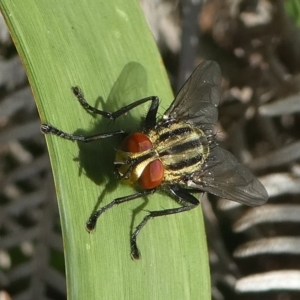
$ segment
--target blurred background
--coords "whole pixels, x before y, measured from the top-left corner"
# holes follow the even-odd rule
[[[223,73],[222,92],[216,136],[220,144],[229,150],[254,172],[265,186],[269,194],[269,202],[262,207],[250,208],[222,199],[202,199],[210,257],[213,300],[247,300],[268,299],[285,300],[300,299],[300,78],[300,0],[141,0],[142,7],[165,62],[175,94],[201,60],[212,59],[219,63]],[[44,136],[39,132],[40,123],[26,75],[3,20],[0,15],[0,299],[26,300],[31,299],[66,299],[63,250],[58,212],[52,176]]]

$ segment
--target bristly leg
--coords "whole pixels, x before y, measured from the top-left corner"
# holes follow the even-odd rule
[[[154,96],[143,98],[123,107],[118,110],[114,112],[109,112],[103,111],[91,106],[86,100],[83,93],[77,85],[76,87],[72,87],[72,91],[84,109],[93,113],[101,115],[109,119],[114,120],[119,117],[128,112],[134,108],[146,102],[151,101],[151,105],[148,111],[145,121],[145,127],[149,129],[154,127],[156,123],[156,116],[159,104],[159,100],[158,97]],[[120,130],[109,133],[96,134],[91,136],[83,137],[85,136],[70,134],[65,132],[51,125],[47,124],[41,124],[41,132],[44,134],[53,134],[65,139],[73,141],[89,142],[122,134],[127,135],[126,131]]]
[[[110,133],[94,134],[96,135],[86,136],[76,135],[70,134],[56,128],[55,127],[48,124],[42,124],[41,127],[41,132],[44,134],[53,134],[65,139],[73,141],[78,141],[88,143],[86,142],[91,142],[97,140],[112,137],[118,135],[127,135],[126,131],[120,130]]]
[[[118,198],[117,198],[105,206],[101,208],[96,212],[91,215],[87,223],[86,224],[86,228],[88,232],[91,232],[95,228],[98,218],[105,212],[115,206],[135,199],[155,193],[156,189],[153,189],[149,190],[144,190],[135,194],[130,195]]]
[[[100,110],[90,105],[86,100],[83,93],[80,88],[77,86],[76,87],[72,87],[72,90],[79,102],[85,110],[92,112],[92,113],[101,115],[109,119],[114,120],[119,117],[125,114],[134,108],[149,101],[151,101],[151,105],[148,111],[146,118],[145,124],[146,128],[152,128],[155,126],[156,122],[156,116],[159,104],[159,100],[157,96],[151,96],[144,98],[138,100],[130,104],[125,106],[114,112],[108,112]]]
[[[184,189],[180,187],[175,186],[171,186],[170,189],[171,194],[174,196],[176,201],[182,205],[181,207],[156,211],[150,211],[150,213],[144,217],[144,218],[141,222],[136,228],[131,237],[130,243],[131,249],[131,258],[135,260],[140,259],[141,255],[137,245],[137,237],[140,232],[150,219],[157,217],[170,215],[179,213],[191,210],[199,205],[199,201],[195,197],[189,193],[189,190]]]

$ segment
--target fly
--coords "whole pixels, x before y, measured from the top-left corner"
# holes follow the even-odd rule
[[[198,66],[183,86],[174,100],[161,119],[157,121],[157,112],[160,100],[155,96],[147,97],[136,101],[112,113],[96,109],[88,104],[82,92],[79,87],[73,87],[72,91],[85,110],[109,119],[114,120],[134,108],[146,102],[151,102],[142,130],[127,135],[121,144],[114,162],[117,173],[122,180],[139,188],[138,192],[134,194],[115,199],[92,214],[86,224],[86,228],[89,233],[95,228],[98,218],[105,212],[116,205],[155,193],[158,190],[167,191],[179,203],[180,207],[149,212],[133,232],[130,239],[131,255],[132,259],[140,259],[140,254],[137,244],[137,236],[150,219],[191,210],[199,205],[199,200],[190,193],[197,192],[206,192],[247,205],[254,206],[263,204],[268,200],[268,195],[264,187],[257,178],[229,152],[218,146],[213,131],[217,119],[220,94],[221,71],[217,63],[212,61],[205,61]],[[53,134],[72,141],[90,142],[100,139],[126,134],[123,130],[89,136],[80,136],[67,133],[47,124],[42,124],[41,131],[45,134]]]

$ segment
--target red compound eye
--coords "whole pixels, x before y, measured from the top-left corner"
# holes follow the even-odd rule
[[[143,171],[138,181],[139,185],[144,188],[147,189],[151,189],[156,187],[162,183],[164,176],[164,167],[161,161],[159,160],[153,160],[155,161],[150,162]]]
[[[151,189],[156,187],[162,183],[164,176],[164,166],[160,160],[154,160],[146,166],[138,180],[138,184],[145,189]],[[139,153],[147,150],[153,148],[152,143],[146,134],[136,132],[138,133],[129,134],[123,141],[121,145],[121,150],[127,152],[135,153]]]
[[[138,153],[152,148],[153,147],[152,143],[148,137],[145,134],[139,133],[138,132],[136,133],[131,134],[124,139],[121,145],[121,150],[125,151],[126,152]]]

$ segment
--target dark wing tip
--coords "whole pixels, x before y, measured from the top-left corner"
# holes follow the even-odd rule
[[[252,187],[254,191],[253,196],[254,197],[256,201],[255,200],[255,205],[252,206],[257,206],[262,205],[266,203],[268,199],[268,194],[264,186],[263,185],[258,179],[254,178],[253,182],[252,183]],[[254,205],[254,202],[253,203]]]
[[[199,126],[204,126],[206,123],[212,126],[216,123],[218,114],[217,108],[220,98],[221,70],[218,64],[214,61],[204,61],[200,64],[199,64],[180,90],[172,103],[164,114],[164,118],[176,119],[179,121],[189,122]]]
[[[238,161],[231,153],[224,149],[217,146],[211,149],[211,152],[204,168],[198,172],[194,172],[192,180],[194,185],[199,187],[203,190],[223,198],[251,206],[258,206],[264,204],[268,199],[268,194],[265,188],[262,184],[252,173],[249,169],[240,163]]]
[[[205,75],[205,79],[209,80],[212,83],[218,86],[219,84],[220,86],[221,82],[222,76],[220,67],[218,63],[214,61],[210,60],[209,60],[201,63],[196,69],[200,68]]]

